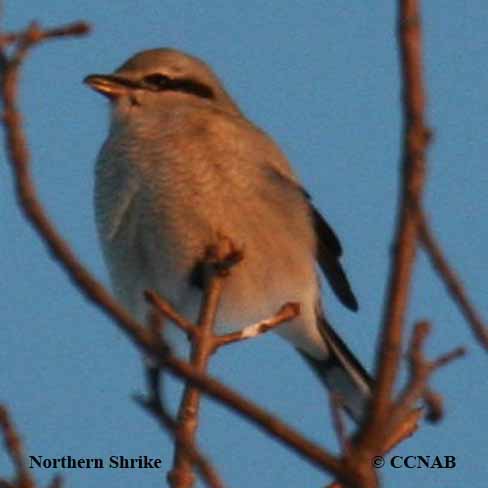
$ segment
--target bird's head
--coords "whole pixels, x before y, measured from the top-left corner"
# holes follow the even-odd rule
[[[141,51],[133,56],[112,74],[94,74],[87,76],[84,80],[90,87],[107,97],[117,108],[130,107],[136,111],[138,106],[143,109],[163,107],[175,102],[185,102],[208,104],[227,111],[239,113],[239,109],[228,94],[219,80],[207,64],[197,58],[173,49],[164,48]]]

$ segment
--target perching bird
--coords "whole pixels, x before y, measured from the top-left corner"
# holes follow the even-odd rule
[[[209,246],[216,245],[220,235],[226,236],[244,255],[244,260],[234,267],[225,285],[216,325],[217,332],[229,332],[271,316],[286,302],[300,302],[301,315],[277,329],[278,334],[289,340],[309,362],[329,389],[339,394],[347,411],[358,422],[362,417],[371,393],[372,381],[364,369],[325,319],[322,308],[317,263],[340,301],[348,308],[356,311],[357,303],[340,262],[342,250],[337,236],[314,206],[277,145],[268,135],[247,120],[210,68],[201,60],[173,49],[153,49],[136,54],[111,75],[89,75],[84,82],[110,99],[111,117],[110,131],[97,160],[95,199],[98,231],[116,297],[140,320],[145,320],[148,308],[143,295],[145,289],[154,290],[170,301],[177,310],[192,320],[196,320],[202,294],[202,285],[197,272]],[[169,337],[170,344],[178,339]]]

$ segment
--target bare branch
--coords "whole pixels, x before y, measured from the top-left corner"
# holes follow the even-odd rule
[[[450,352],[441,356],[433,361],[429,361],[424,357],[423,348],[426,339],[430,332],[431,328],[429,324],[425,321],[416,323],[409,348],[408,354],[410,369],[410,377],[408,382],[404,389],[396,401],[391,413],[390,429],[395,430],[397,424],[402,422],[407,415],[418,400],[425,397],[425,394],[428,390],[428,381],[431,375],[434,371],[463,356],[466,351],[462,348],[457,348]],[[429,399],[434,399],[431,393]]]
[[[300,304],[289,302],[281,307],[275,315],[269,319],[263,320],[255,324],[250,325],[239,331],[215,337],[215,346],[216,348],[236,342],[254,338],[271,330],[296,317],[300,312]]]
[[[410,437],[417,431],[419,422],[423,414],[423,409],[415,409],[410,412],[403,420],[402,422],[398,423],[395,429],[391,432],[389,434],[384,444],[379,451],[379,454],[384,455],[394,449],[395,447],[406,439]],[[344,488],[345,485],[337,481],[335,481],[326,488]],[[351,441],[348,441],[348,445],[350,450],[349,457],[353,458],[357,455],[357,451],[351,455],[352,447]],[[371,458],[366,458],[365,462],[371,464]],[[368,486],[367,484],[362,486]]]
[[[146,372],[149,394],[148,399],[141,396],[135,396],[136,402],[152,415],[158,422],[163,429],[168,432],[174,437],[178,436],[177,425],[175,420],[168,412],[161,398],[160,389],[160,381],[162,372],[159,368],[148,366]],[[210,488],[223,488],[224,485],[215,469],[212,465],[194,444],[188,445],[184,444],[185,451],[190,458],[192,463],[196,465],[202,477]],[[179,438],[178,441],[184,443],[183,439]]]
[[[421,33],[419,11],[416,0],[399,0],[398,29],[398,36],[400,48],[403,86],[403,108],[404,116],[402,170],[402,188],[393,255],[376,364],[377,387],[373,397],[370,415],[372,420],[363,429],[361,443],[371,449],[375,443],[378,448],[385,442],[377,433],[384,432],[384,426],[389,413],[394,383],[397,375],[402,349],[402,334],[416,252],[418,231],[411,202],[421,202],[425,177],[426,153],[430,132],[424,119],[425,105],[425,92],[422,73]]]
[[[457,347],[451,351],[442,355],[432,362],[432,371],[440,368],[455,360],[463,357],[466,353],[466,349],[463,347]]]
[[[194,371],[192,365],[175,357],[171,356],[160,362],[162,366],[177,376],[187,379],[214,398],[237,413],[243,415],[253,423],[261,428],[272,437],[279,440],[292,449],[300,456],[317,466],[339,476],[347,478],[347,473],[344,473],[340,461],[316,444],[300,434],[271,414],[223,384],[209,376],[200,374]],[[151,346],[148,350],[152,352]]]
[[[2,431],[7,452],[11,459],[14,466],[16,479],[15,485],[21,488],[35,488],[35,482],[31,477],[25,460],[25,456],[22,442],[10,418],[6,406],[0,405],[0,428]]]
[[[119,323],[124,325],[121,329],[135,342],[151,342],[149,332],[126,312],[112,297],[105,289],[81,264],[68,245],[58,233],[48,218],[38,199],[32,179],[30,167],[30,154],[23,130],[23,122],[22,117],[17,107],[18,80],[21,63],[31,45],[35,45],[35,38],[46,39],[50,38],[38,34],[39,27],[35,27],[35,35],[27,33],[19,34],[19,39],[27,38],[29,40],[21,42],[11,59],[5,61],[1,86],[1,96],[3,100],[4,110],[5,141],[9,160],[15,181],[18,201],[22,211],[41,239],[45,243],[52,255],[62,266],[76,286],[86,297]]]
[[[179,317],[175,317],[176,321],[183,325],[183,329],[188,331],[191,339],[191,363],[196,372],[203,374],[207,372],[207,367],[210,357],[219,347],[238,341],[254,337],[271,329],[297,315],[299,311],[299,304],[288,304],[282,307],[275,317],[245,328],[245,330],[220,336],[215,334],[214,328],[218,307],[224,284],[224,280],[230,273],[232,267],[241,261],[243,255],[235,247],[230,239],[221,236],[218,244],[207,251],[207,260],[203,263],[204,281],[206,283],[197,326],[191,324]],[[192,460],[188,454],[187,446],[193,444],[198,426],[201,391],[191,383],[187,383],[179,410],[177,426],[176,447],[173,467],[168,476],[169,484],[175,488],[188,488],[194,485],[194,477],[192,471]]]
[[[470,326],[475,336],[484,348],[488,350],[488,328],[472,304],[460,280],[444,256],[441,247],[432,232],[429,224],[423,211],[419,208],[416,216],[417,218],[420,231],[420,238],[424,248],[434,267],[445,284],[451,297],[458,306],[461,312]]]
[[[148,389],[148,398],[138,394],[134,397],[135,401],[153,416],[164,430],[168,432],[179,444],[183,446],[186,454],[199,471],[206,484],[212,488],[223,488],[223,484],[216,470],[196,446],[194,442],[189,443],[179,434],[178,425],[176,421],[168,411],[161,397],[161,384],[163,376],[163,370],[158,366],[153,366],[151,361],[147,361],[145,370]],[[148,319],[150,329],[153,333],[156,341],[161,341],[162,333],[162,320],[156,311],[150,311]],[[170,348],[165,344],[167,355],[171,354]]]
[[[391,431],[388,436],[381,450],[382,455],[389,452],[406,439],[412,436],[418,429],[418,423],[423,415],[423,410],[419,408],[408,411],[404,416]]]
[[[145,296],[146,300],[159,312],[164,316],[168,318],[190,338],[192,334],[196,333],[196,329],[195,325],[190,322],[185,318],[178,313],[167,301],[158,295],[155,291],[151,290],[145,290]]]
[[[6,33],[0,34],[0,49],[1,49],[10,44],[18,42],[25,43],[29,45],[37,44],[44,41],[62,37],[69,37],[87,35],[90,31],[90,26],[86,22],[78,21],[67,25],[51,29],[41,30],[37,23],[32,23],[28,30],[23,33]]]
[[[195,371],[202,374],[206,373],[208,362],[214,350],[215,336],[213,330],[218,307],[224,284],[223,280],[228,275],[230,268],[235,262],[233,256],[237,255],[232,242],[227,239],[221,239],[216,248],[209,249],[207,253],[208,259],[203,265],[205,288],[199,315],[198,326],[198,334],[193,334],[191,338],[191,363]],[[200,390],[194,385],[188,382],[185,387],[178,414],[178,419],[176,429],[176,446],[173,467],[168,476],[168,481],[173,488],[188,488],[194,485],[194,476],[192,472],[192,460],[188,454],[187,446],[195,443],[195,436],[198,426],[198,422],[201,394]]]

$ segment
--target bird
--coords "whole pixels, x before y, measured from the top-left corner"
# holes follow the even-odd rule
[[[226,236],[245,256],[226,279],[215,325],[218,334],[236,331],[272,315],[286,302],[300,303],[300,315],[275,330],[279,335],[290,342],[312,368],[326,387],[340,399],[340,404],[353,420],[359,423],[365,416],[374,385],[372,378],[326,319],[322,302],[320,270],[341,303],[355,312],[359,307],[341,262],[342,246],[336,234],[315,206],[283,153],[271,137],[247,119],[212,69],[199,58],[172,48],[158,48],[137,52],[111,74],[91,74],[83,82],[109,99],[110,123],[108,135],[100,150],[95,167],[95,215],[99,239],[115,296],[137,319],[144,320],[149,312],[143,291],[153,290],[165,298],[181,313],[191,320],[197,319],[203,291],[198,271],[209,247],[217,245],[219,238]],[[175,327],[167,339],[173,348],[186,339]]]

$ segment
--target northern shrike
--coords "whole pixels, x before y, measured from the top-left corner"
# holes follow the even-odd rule
[[[300,302],[301,314],[276,332],[291,342],[313,367],[327,387],[341,396],[346,409],[356,421],[362,418],[372,387],[371,378],[323,316],[317,263],[339,300],[348,308],[356,311],[357,303],[340,262],[342,250],[337,236],[312,203],[280,149],[268,135],[247,120],[211,69],[201,60],[173,49],[154,49],[137,53],[111,75],[89,75],[84,82],[110,100],[111,116],[110,131],[97,160],[95,197],[98,232],[116,297],[140,320],[144,320],[148,309],[143,296],[144,289],[152,289],[169,300],[177,310],[192,320],[196,320],[202,294],[201,283],[196,273],[209,246],[216,245],[220,235],[227,236],[244,254],[244,260],[233,269],[225,284],[216,325],[217,332],[237,330],[272,315],[286,302]],[[177,338],[169,337],[173,346]]]

